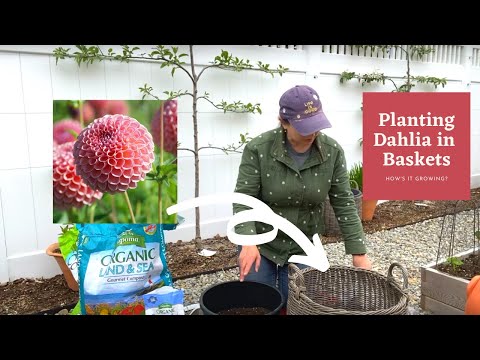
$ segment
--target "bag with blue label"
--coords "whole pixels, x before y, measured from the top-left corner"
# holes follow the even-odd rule
[[[165,251],[165,243],[163,231],[173,229],[176,225],[154,224],[76,224],[79,231],[78,246],[80,297],[81,314],[98,315],[145,315],[144,295],[163,286],[172,284],[171,275],[166,262]]]
[[[184,291],[181,289],[175,289],[170,286],[164,286],[154,290],[143,296],[145,307],[145,311],[146,315],[185,315],[183,301],[184,303]]]

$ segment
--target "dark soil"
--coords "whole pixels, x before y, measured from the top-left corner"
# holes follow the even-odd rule
[[[475,252],[475,255],[471,255],[463,259],[463,264],[454,266],[450,263],[446,264],[439,264],[437,267],[438,270],[454,276],[463,278],[469,281],[476,275],[480,275],[480,254]]]
[[[235,267],[237,263],[237,246],[224,237],[217,236],[213,238],[199,241],[197,247],[193,241],[179,241],[167,244],[167,263],[174,279],[178,279]],[[62,276],[58,276],[51,279],[29,280],[20,279],[14,282],[0,285],[0,314],[23,314],[36,313],[46,310],[73,304],[78,301],[78,294],[68,288]],[[480,205],[480,187],[471,191],[471,201],[391,201],[378,205],[372,221],[363,222],[365,233],[371,233],[411,224],[450,213],[463,211]],[[208,257],[198,255],[198,248],[203,248],[218,251],[215,255]],[[341,241],[341,237],[323,237],[323,242],[327,243]]]
[[[193,241],[184,242],[180,240],[175,243],[168,243],[166,257],[168,266],[174,279],[179,279],[205,273],[228,269],[237,266],[237,246],[229,241],[226,237],[217,236],[211,239],[202,240],[197,244]],[[208,257],[198,255],[198,249],[205,249],[217,251],[215,255]]]
[[[78,301],[78,293],[68,288],[62,274],[49,279],[19,279],[5,285],[0,285],[0,315],[11,314],[28,314],[41,312],[56,308],[67,306]]]
[[[362,221],[365,233],[372,233],[383,230],[387,230],[398,227],[409,225],[426,220],[446,215],[480,207],[480,188],[471,189],[471,200],[465,201],[424,201],[420,200],[408,201],[390,201],[377,205],[372,221]],[[340,236],[326,236],[323,240],[324,243],[336,242],[342,239]]]
[[[235,308],[224,310],[218,312],[218,315],[265,315],[271,312],[267,309],[262,307],[253,307],[251,308]]]

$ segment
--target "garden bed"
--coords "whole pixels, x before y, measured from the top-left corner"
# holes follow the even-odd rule
[[[452,315],[460,315],[464,314],[466,299],[466,288],[472,276],[479,273],[474,269],[478,269],[478,261],[479,255],[478,248],[473,256],[473,249],[458,254],[454,257],[464,261],[463,265],[454,267],[444,259],[437,264],[436,262],[431,263],[421,268],[421,307],[425,310],[429,311],[435,314]]]
[[[78,293],[68,289],[62,275],[50,279],[30,280],[20,279],[11,283],[0,285],[0,314],[20,314],[36,313],[70,305],[78,300]],[[205,273],[236,267],[236,246],[225,238],[219,236],[201,242],[204,248],[218,251],[213,257],[204,257],[197,254],[194,242],[182,241],[167,244],[167,261],[173,277],[177,279],[186,278]],[[390,201],[378,205],[372,221],[363,223],[365,232],[372,233],[382,230],[386,230],[419,222],[428,219],[442,216],[448,211],[454,211],[456,201]],[[456,208],[458,212],[472,208],[473,202],[469,201],[461,201]],[[480,202],[480,189],[472,189],[472,199]],[[339,237],[326,237],[322,239],[326,243],[339,241]]]

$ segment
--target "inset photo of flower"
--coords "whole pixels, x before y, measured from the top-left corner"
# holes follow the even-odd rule
[[[53,215],[54,223],[157,223],[170,224],[177,223],[176,214],[167,215],[165,209],[177,202],[177,100],[159,100],[54,100],[53,105]]]

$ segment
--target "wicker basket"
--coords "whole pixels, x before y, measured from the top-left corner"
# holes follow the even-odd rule
[[[324,234],[331,236],[340,235],[341,233],[337,218],[335,215],[333,208],[328,197],[327,197],[324,203],[324,216],[323,216],[325,224],[325,230]],[[362,213],[362,201],[363,195],[361,191],[359,190],[358,185],[355,180],[349,180],[356,186],[351,189],[354,195],[354,199],[357,209],[357,211],[361,219]]]
[[[408,286],[408,276],[406,270],[397,263],[392,263],[388,271],[388,275],[384,276],[376,272],[353,267],[341,266],[331,266],[325,273],[311,267],[301,270],[294,264],[289,264],[289,288],[287,308],[287,314],[292,315],[397,315],[406,314],[408,302],[408,297],[405,291]],[[401,288],[393,278],[392,271],[395,266],[401,270],[403,277],[403,288]]]

